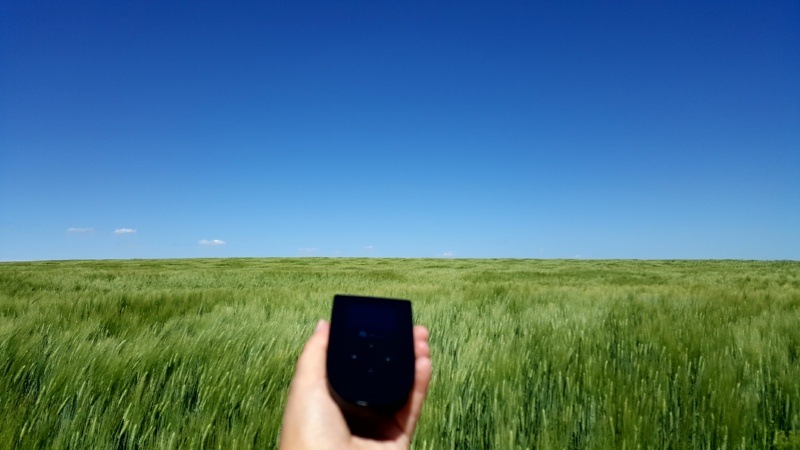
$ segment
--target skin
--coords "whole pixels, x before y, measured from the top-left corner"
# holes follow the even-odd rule
[[[326,355],[330,326],[325,320],[319,320],[314,333],[305,345],[298,361],[296,371],[291,384],[281,430],[280,449],[285,450],[364,449],[408,449],[427,393],[432,371],[428,341],[429,331],[424,326],[415,326],[413,331],[415,352],[415,382],[407,404],[391,418],[380,424],[348,423],[329,392],[326,379]],[[358,435],[352,433],[350,428],[358,430]]]

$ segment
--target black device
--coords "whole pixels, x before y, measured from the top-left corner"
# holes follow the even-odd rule
[[[380,418],[394,413],[406,404],[414,382],[414,369],[415,365],[411,301],[406,300],[344,295],[335,295],[332,308],[330,334],[326,360],[328,385],[333,397],[346,415],[362,418]]]

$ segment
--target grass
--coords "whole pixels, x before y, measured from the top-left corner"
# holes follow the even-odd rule
[[[299,351],[317,319],[327,317],[334,292],[407,298],[414,300],[415,321],[429,326],[434,372],[430,392],[413,446],[420,449],[519,448],[800,448],[800,262],[326,259],[308,258],[30,262],[0,264],[0,448],[270,448],[276,445],[287,389]]]

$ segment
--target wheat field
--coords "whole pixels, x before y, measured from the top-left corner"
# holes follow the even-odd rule
[[[170,449],[175,448],[275,448],[294,361],[318,318],[329,318],[332,297],[336,292],[412,299],[416,323],[428,326],[434,371],[429,396],[412,446],[417,449],[550,448],[800,448],[800,262],[710,261],[381,259],[299,258],[291,259],[230,259],[71,261],[0,263],[0,448]]]

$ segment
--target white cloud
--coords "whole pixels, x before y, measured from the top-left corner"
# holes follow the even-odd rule
[[[224,240],[216,239],[209,240],[207,239],[203,239],[199,241],[199,244],[205,246],[215,246],[224,245],[226,242]]]
[[[451,251],[447,251],[442,254],[443,257],[451,257],[455,256],[455,253]]]
[[[137,230],[136,229],[126,228],[121,228],[114,230],[114,234],[132,234],[137,232]]]
[[[317,248],[309,247],[306,247],[298,249],[298,253],[305,255],[309,255],[318,253],[319,249]]]
[[[375,249],[374,245],[368,245],[364,247],[364,250],[370,252],[368,251],[373,251]]]
[[[67,229],[68,234],[69,233],[77,233],[75,234],[82,233],[89,233],[94,231],[94,229],[90,227],[71,227]]]

